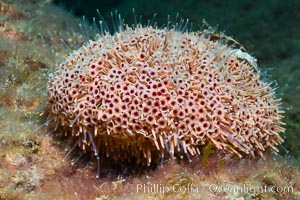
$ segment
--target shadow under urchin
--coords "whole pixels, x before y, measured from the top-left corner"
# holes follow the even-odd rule
[[[158,166],[164,162],[163,160],[159,163],[153,163],[149,166],[138,165],[136,158],[132,158],[123,162],[119,162],[113,159],[114,158],[107,157],[105,149],[99,150],[100,163],[100,171],[97,171],[99,166],[97,166],[97,158],[91,152],[87,153],[80,148],[76,143],[76,140],[68,135],[60,134],[61,133],[67,131],[62,128],[58,128],[57,130],[52,132],[53,139],[60,142],[59,148],[63,150],[67,147],[66,154],[62,160],[67,161],[73,166],[79,169],[83,169],[89,167],[95,168],[93,170],[97,176],[95,177],[116,177],[120,175],[123,177],[133,175],[139,175],[144,173],[150,170],[155,170]],[[51,127],[52,131],[56,127]]]

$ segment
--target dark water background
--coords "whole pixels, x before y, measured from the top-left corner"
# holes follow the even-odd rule
[[[286,140],[284,146],[290,151],[290,155],[300,158],[300,0],[266,0],[262,1],[256,0],[233,0],[229,1],[219,0],[157,0],[140,1],[118,0],[53,0],[56,4],[61,6],[78,16],[85,16],[90,20],[97,15],[96,9],[99,9],[105,19],[110,23],[110,12],[117,10],[124,17],[126,23],[131,24],[134,20],[132,10],[134,8],[137,15],[142,15],[144,19],[151,19],[154,13],[157,13],[156,21],[161,25],[166,24],[168,14],[173,20],[178,12],[183,19],[189,18],[194,24],[194,29],[200,28],[204,18],[212,27],[216,27],[220,31],[224,31],[226,35],[232,37],[242,44],[252,54],[258,59],[258,64],[260,68],[274,68],[267,73],[272,76],[271,79],[277,81],[279,85],[279,93],[283,93],[282,97],[286,111],[286,115],[285,122],[287,123]],[[285,153],[282,147],[280,152]]]

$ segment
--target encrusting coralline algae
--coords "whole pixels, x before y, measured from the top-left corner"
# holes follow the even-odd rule
[[[267,83],[261,80],[260,72],[257,68],[255,60],[248,54],[228,46],[219,40],[213,40],[207,32],[194,32],[181,30],[177,26],[161,28],[154,26],[146,26],[138,25],[134,27],[120,26],[118,33],[112,35],[107,32],[103,32],[77,50],[72,52],[57,68],[56,72],[50,77],[48,84],[50,119],[55,121],[57,127],[64,127],[65,134],[72,136],[75,143],[85,151],[91,151],[97,156],[99,166],[99,155],[110,157],[121,162],[130,162],[134,161],[138,164],[148,166],[152,163],[156,163],[164,158],[184,155],[190,160],[190,156],[199,155],[204,145],[211,143],[218,150],[242,157],[244,155],[261,155],[268,147],[277,152],[276,146],[284,140],[278,135],[284,131],[282,117],[281,100],[275,98],[275,89],[271,87],[271,83]]]

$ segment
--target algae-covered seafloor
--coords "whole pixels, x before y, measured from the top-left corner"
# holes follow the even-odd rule
[[[292,152],[282,156],[266,155],[265,160],[259,158],[253,159],[249,158],[238,159],[222,155],[215,155],[209,144],[204,150],[204,154],[190,163],[184,160],[171,160],[156,168],[134,174],[105,170],[100,179],[95,178],[96,171],[95,163],[84,162],[73,165],[67,160],[62,161],[69,147],[68,141],[53,137],[51,130],[42,125],[46,122],[45,109],[45,104],[47,97],[46,84],[48,75],[60,60],[51,52],[53,50],[61,55],[65,54],[59,46],[61,36],[67,38],[72,43],[83,43],[75,27],[82,22],[59,7],[53,5],[51,1],[35,1],[29,0],[21,1],[1,0],[0,5],[0,141],[0,199],[96,199],[162,199],[300,199],[300,177],[299,162],[291,156],[299,155],[299,83],[299,52],[300,38],[295,37],[296,26],[285,28],[283,38],[279,37],[281,33],[275,30],[273,34],[266,34],[267,30],[262,30],[258,36],[264,35],[266,42],[262,41],[257,56],[268,61],[263,64],[267,67],[273,67],[272,79],[277,79],[280,85],[289,84],[283,88],[283,99],[288,109],[286,113],[286,142],[284,146]],[[273,10],[281,13],[279,21],[287,20],[284,27],[298,17],[296,13],[300,6],[290,0],[286,7],[291,9],[284,12],[276,6],[267,11]],[[278,44],[277,50],[266,50],[269,43],[276,39],[281,39],[282,43]],[[292,19],[287,12],[294,14]],[[277,59],[270,59],[272,54]],[[63,31],[63,35],[59,35],[59,31]],[[251,3],[246,4],[251,7]]]

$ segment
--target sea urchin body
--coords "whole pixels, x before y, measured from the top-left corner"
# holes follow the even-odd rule
[[[87,43],[79,49],[71,53],[65,61],[59,65],[56,71],[50,78],[48,85],[50,116],[55,121],[57,126],[63,126],[67,132],[82,149],[106,156],[122,162],[129,162],[133,160],[139,164],[148,166],[152,163],[158,161],[167,156],[186,155],[190,160],[190,155],[196,155],[201,153],[201,147],[209,142],[222,151],[235,154],[240,157],[247,154],[254,155],[261,155],[268,147],[278,152],[276,146],[283,141],[279,134],[285,130],[282,128],[280,100],[275,98],[274,90],[269,83],[261,81],[260,74],[253,61],[247,58],[248,54],[235,50],[216,40],[212,40],[209,35],[201,32],[184,32],[166,28],[160,29],[156,27],[138,25],[133,28],[127,26],[114,35],[106,34],[99,35],[97,39]]]

